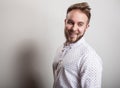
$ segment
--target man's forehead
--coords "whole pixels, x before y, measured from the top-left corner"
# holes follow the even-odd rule
[[[68,21],[80,23],[86,23],[82,20],[77,20],[77,21],[73,19],[67,19]]]
[[[85,14],[79,10],[73,10],[71,11],[67,14],[66,19],[69,19],[75,21],[82,21],[83,22],[88,20],[88,17],[85,15],[87,14]]]

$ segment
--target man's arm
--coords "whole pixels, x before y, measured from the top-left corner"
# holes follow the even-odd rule
[[[80,82],[82,88],[101,88],[101,84],[102,72],[102,67],[101,58],[100,60],[99,56],[95,55],[90,55],[92,54],[88,55],[85,59],[85,61],[80,72],[80,77],[81,75],[80,80],[81,84]]]

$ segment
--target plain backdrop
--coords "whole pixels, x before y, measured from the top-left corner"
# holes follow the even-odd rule
[[[67,8],[72,4],[83,1],[87,1],[92,9],[92,16],[90,26],[85,35],[85,38],[101,57],[103,62],[103,71],[102,84],[102,88],[120,88],[120,76],[119,78],[120,70],[120,46],[119,48],[120,42],[120,0],[0,0],[0,88],[52,88],[53,80],[52,62],[57,48],[65,41],[64,34],[64,21],[66,13]]]

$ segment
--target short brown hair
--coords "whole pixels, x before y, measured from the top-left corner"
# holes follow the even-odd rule
[[[86,14],[86,15],[88,18],[88,23],[89,23],[91,16],[91,11],[90,13],[91,8],[89,6],[87,2],[83,2],[81,3],[77,3],[70,6],[67,10],[67,14],[71,11],[75,9],[79,9],[81,11],[85,14]]]

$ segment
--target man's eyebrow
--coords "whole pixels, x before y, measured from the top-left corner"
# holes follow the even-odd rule
[[[83,25],[85,23],[83,21],[79,21],[76,23],[81,24]],[[68,19],[69,22],[75,22],[71,19]]]
[[[80,24],[84,24],[84,22],[80,21],[81,22],[77,22]]]
[[[68,21],[74,21],[72,19],[68,19]]]

